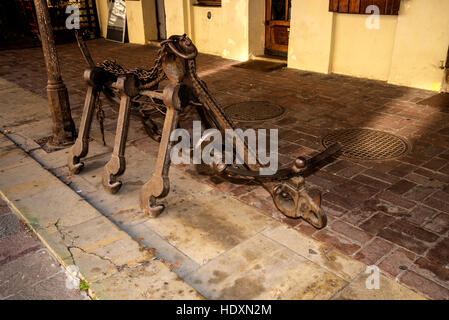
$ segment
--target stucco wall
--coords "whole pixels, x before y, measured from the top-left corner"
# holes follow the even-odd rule
[[[329,4],[329,0],[297,0],[292,1],[291,16],[291,21],[288,56],[288,67],[317,72],[325,73],[329,73],[332,38],[333,20],[333,14],[328,12]]]
[[[265,0],[222,0],[222,7],[211,7],[193,6],[191,0],[179,0],[176,4],[173,0],[165,2],[167,25],[167,35],[187,33],[201,52],[218,55],[227,58],[239,60],[247,60],[250,55],[263,54],[264,46],[264,18]],[[208,18],[208,12],[211,12],[211,19]],[[250,29],[252,33],[250,38]]]
[[[249,28],[248,32],[249,36],[249,56],[251,57],[265,54],[264,53],[265,43],[265,0],[248,0],[249,24]]]
[[[101,36],[104,37],[106,36],[107,27],[108,13],[108,0],[96,0],[97,14],[99,20],[100,30]]]
[[[176,1],[170,0],[164,2],[166,14],[166,22],[167,38],[172,35],[177,35],[185,33],[190,33],[188,29],[189,29],[187,23],[188,15],[187,11],[189,10],[188,6],[189,0],[178,0]]]
[[[331,63],[331,71],[334,73],[387,81],[389,76],[394,45],[397,21],[397,16],[379,16],[379,29],[369,29],[365,26],[367,15],[347,14],[341,14],[337,13],[335,16],[335,21],[333,33],[333,51]]]
[[[381,15],[379,29],[368,29],[365,24],[368,15],[328,13],[329,0],[297,0],[292,2],[292,15],[288,67],[325,73],[331,72],[386,81],[390,83],[428,89],[439,90],[444,72],[438,68],[441,60],[445,60],[449,42],[449,0],[402,0],[399,16],[387,16]]]
[[[443,71],[438,68],[441,60],[445,61],[449,44],[449,0],[406,0],[402,2],[400,13],[398,17],[398,24],[396,32],[396,39],[392,59],[392,63],[389,81],[391,83],[427,89],[439,90],[443,76]]]

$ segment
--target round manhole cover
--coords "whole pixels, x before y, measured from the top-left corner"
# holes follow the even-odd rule
[[[337,142],[339,142],[342,146],[341,154],[345,157],[360,160],[387,160],[399,157],[408,152],[409,146],[407,140],[387,132],[361,128],[354,128],[350,129],[346,129],[336,130],[325,136],[322,140],[324,147],[328,147]]]
[[[279,117],[284,114],[285,110],[284,107],[269,102],[263,101],[247,101],[243,102],[234,104],[225,107],[225,111],[228,116],[233,120],[238,121],[262,121],[272,119]]]

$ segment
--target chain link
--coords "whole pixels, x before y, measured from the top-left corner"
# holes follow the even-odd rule
[[[117,76],[124,75],[130,73],[136,75],[143,85],[144,84],[151,82],[157,79],[161,81],[165,78],[165,74],[161,78],[161,74],[163,74],[162,65],[162,60],[164,53],[164,45],[159,49],[157,57],[154,64],[152,68],[148,69],[137,68],[133,69],[127,69],[123,67],[114,60],[105,60],[99,64],[101,68]]]

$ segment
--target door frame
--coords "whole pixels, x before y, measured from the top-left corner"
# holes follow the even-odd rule
[[[166,40],[167,38],[166,23],[166,19],[165,4],[164,0],[156,0],[156,16],[158,35],[158,40]]]
[[[443,70],[444,68],[444,75],[442,84],[441,88],[441,92],[449,93],[449,46],[448,49],[446,61]]]
[[[283,56],[287,56],[288,50],[288,45],[280,45],[270,41],[274,35],[273,26],[278,25],[284,26],[288,27],[288,42],[290,35],[290,21],[275,20],[271,20],[271,14],[272,0],[266,0],[265,3],[265,43],[264,47],[265,49],[265,53]],[[286,6],[285,11],[286,19],[288,16],[288,0],[286,0]]]

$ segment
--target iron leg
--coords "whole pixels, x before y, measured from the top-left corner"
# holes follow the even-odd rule
[[[96,102],[98,98],[99,94],[99,90],[97,86],[90,83],[88,86],[83,112],[78,136],[74,144],[71,148],[69,152],[68,161],[68,165],[69,169],[72,174],[77,174],[83,169],[84,163],[80,160],[88,154],[89,136],[92,121]],[[93,70],[85,70],[85,77],[89,78],[92,76]]]
[[[157,217],[164,209],[163,205],[157,203],[157,199],[163,198],[169,193],[170,187],[169,179],[168,175],[171,161],[170,154],[172,144],[170,141],[170,136],[173,130],[177,128],[179,117],[180,106],[177,98],[180,86],[177,84],[169,84],[164,90],[164,102],[166,106],[166,114],[158,154],[155,170],[150,180],[142,186],[140,194],[140,206],[145,213],[151,217]]]
[[[118,192],[122,185],[121,181],[117,180],[117,177],[123,174],[126,168],[125,151],[128,130],[129,126],[130,104],[131,99],[124,91],[122,93],[119,112],[113,151],[110,160],[105,166],[103,172],[102,180],[104,188],[111,193],[114,194]]]

